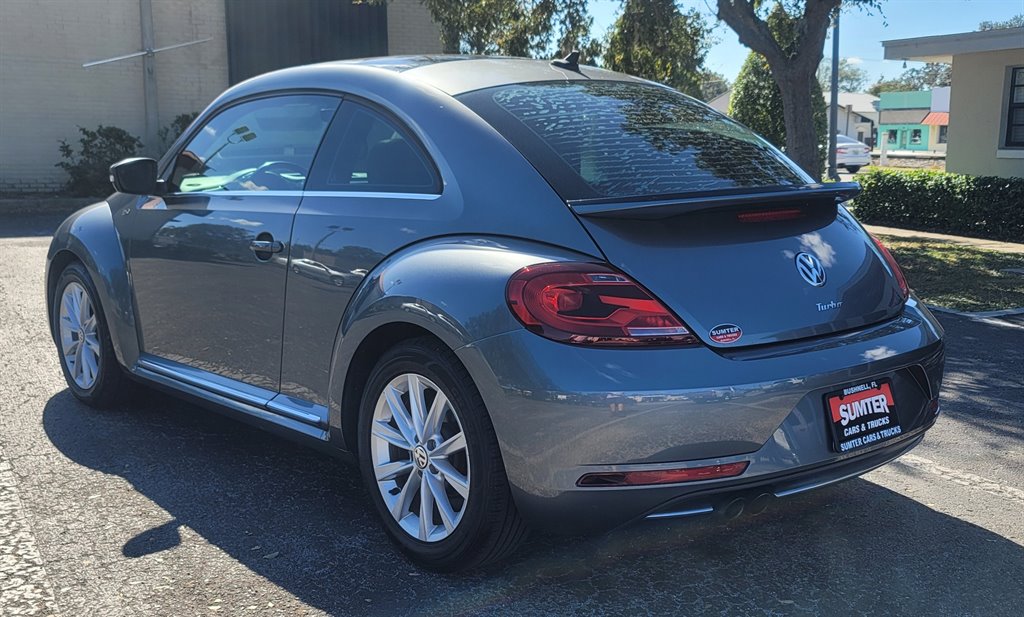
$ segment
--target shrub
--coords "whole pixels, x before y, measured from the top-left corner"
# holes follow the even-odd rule
[[[168,149],[173,143],[188,127],[195,119],[198,115],[198,112],[191,112],[177,115],[169,124],[163,127],[158,130],[158,136],[163,150]]]
[[[864,190],[854,201],[855,214],[863,223],[889,225],[904,228],[1024,243],[1024,178],[1009,178],[990,176],[972,176],[938,171],[881,169],[874,168],[857,176]]]
[[[68,173],[69,178],[64,189],[73,196],[98,197],[110,194],[112,190],[109,180],[109,169],[110,165],[124,158],[136,156],[143,145],[139,139],[126,131],[117,127],[100,125],[95,131],[80,127],[79,150],[76,154],[71,144],[62,139],[59,147],[61,156],[64,160],[55,165]]]

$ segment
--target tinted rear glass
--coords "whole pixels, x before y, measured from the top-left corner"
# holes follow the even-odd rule
[[[653,85],[611,81],[516,84],[463,94],[459,99],[491,124],[525,155],[566,200],[620,198],[676,195],[733,189],[804,185],[810,180],[769,144],[739,124],[680,93]]]

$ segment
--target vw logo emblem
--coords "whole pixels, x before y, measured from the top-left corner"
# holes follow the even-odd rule
[[[801,277],[809,284],[816,287],[824,286],[826,279],[825,271],[819,260],[814,256],[808,253],[799,253],[795,259],[796,267]]]
[[[412,453],[412,457],[414,462],[419,469],[425,469],[429,463],[429,457],[425,449],[421,446],[417,446]]]

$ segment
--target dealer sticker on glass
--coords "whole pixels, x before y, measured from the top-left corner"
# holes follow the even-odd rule
[[[881,379],[848,387],[825,396],[825,406],[832,432],[834,450],[843,453],[866,447],[895,437],[903,433],[899,423],[890,380]]]

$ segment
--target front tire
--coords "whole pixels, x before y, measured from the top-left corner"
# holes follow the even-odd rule
[[[404,342],[386,352],[372,372],[362,401],[359,430],[359,456],[362,475],[390,539],[415,563],[432,571],[447,572],[476,567],[510,554],[526,536],[526,528],[515,507],[493,429],[486,408],[470,376],[452,352],[437,340],[425,338]]]
[[[55,287],[51,312],[55,337],[62,371],[69,388],[74,396],[85,404],[95,408],[107,408],[119,403],[124,392],[127,380],[116,358],[105,319],[96,290],[86,269],[78,262],[72,262],[62,271]]]

